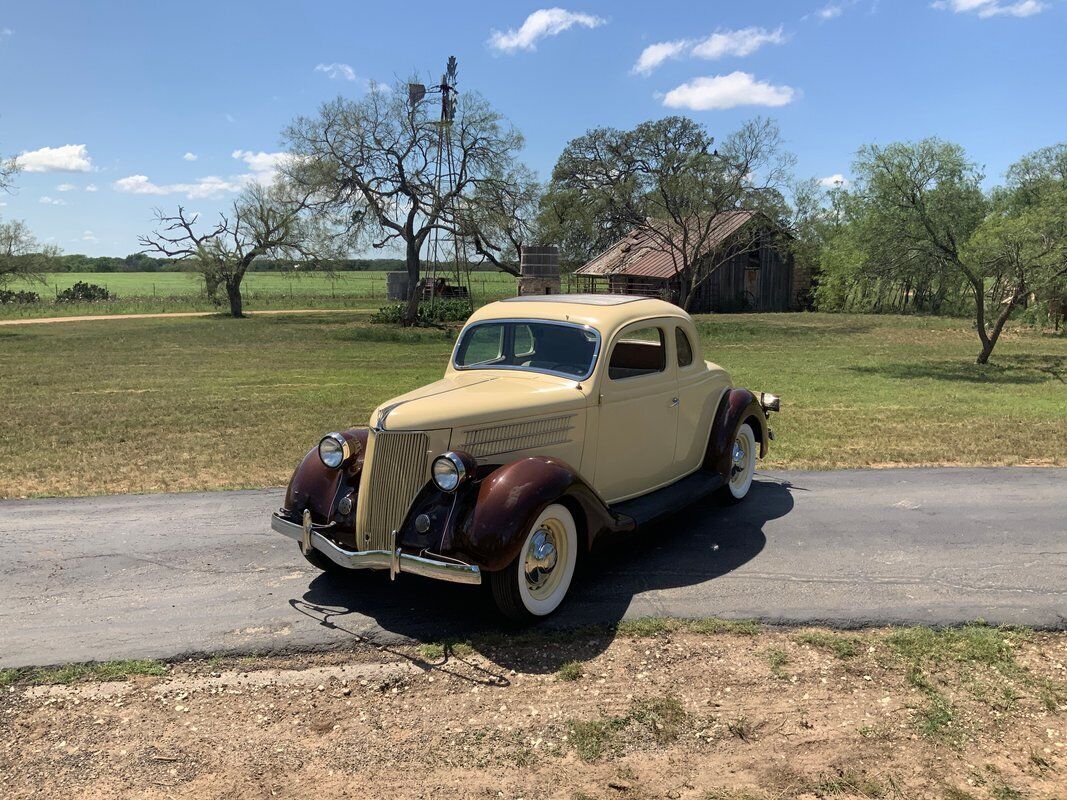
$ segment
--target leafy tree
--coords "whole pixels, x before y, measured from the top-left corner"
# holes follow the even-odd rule
[[[251,183],[233,203],[229,213],[221,213],[214,226],[200,227],[197,215],[189,215],[181,205],[172,216],[157,210],[158,227],[156,232],[138,238],[145,252],[158,252],[170,258],[189,259],[203,276],[209,297],[220,287],[225,289],[231,316],[243,317],[242,281],[250,266],[258,258],[282,258],[296,260],[317,268],[329,270],[332,248],[336,244],[308,216],[308,193],[291,193],[281,183],[269,187]]]
[[[557,162],[542,212],[546,229],[558,229],[566,247],[589,251],[613,241],[623,231],[639,231],[670,256],[681,284],[679,304],[687,308],[696,290],[720,264],[715,251],[715,233],[724,213],[743,208],[761,210],[778,219],[784,207],[781,192],[792,162],[783,152],[779,129],[770,119],[752,119],[715,148],[715,140],[702,125],[686,117],[675,116],[640,124],[630,131],[598,127],[569,142]],[[753,225],[751,245],[756,243]]]
[[[13,220],[8,222],[0,222],[0,288],[21,279],[42,281],[41,273],[47,272],[60,253],[59,247],[48,244],[43,244],[37,240],[23,220]]]
[[[451,188],[443,187],[437,173],[438,151],[444,131],[438,113],[439,106],[429,95],[412,103],[405,84],[398,84],[392,92],[375,87],[360,101],[339,98],[322,106],[316,116],[297,118],[284,135],[294,157],[288,171],[291,180],[311,195],[316,209],[337,224],[355,241],[378,248],[402,245],[411,290],[403,322],[411,324],[417,310],[422,248],[434,231],[469,236],[480,234],[484,252],[497,252],[499,227],[485,204],[505,193],[522,205],[521,192],[511,190],[519,171],[515,159],[522,145],[522,136],[479,95],[465,93],[458,96],[449,130],[452,151]],[[493,231],[480,230],[488,218]]]
[[[987,195],[981,188],[983,176],[958,145],[934,138],[922,141],[861,148],[854,163],[855,186],[839,197],[844,222],[830,239],[821,257],[824,275],[833,275],[820,286],[820,302],[840,300],[853,286],[874,287],[880,292],[888,285],[898,293],[900,307],[927,302],[935,312],[963,286],[973,295],[976,330],[981,344],[976,363],[986,364],[1007,321],[1032,290],[1051,291],[1064,251],[1063,155],[1051,149],[1032,154],[1011,169],[1007,187]]]
[[[533,172],[523,165],[517,165],[508,173],[489,181],[479,182],[474,189],[472,201],[461,206],[459,229],[464,233],[461,239],[475,259],[482,259],[497,269],[516,276],[520,274],[521,250],[538,236],[537,219],[541,188]]]

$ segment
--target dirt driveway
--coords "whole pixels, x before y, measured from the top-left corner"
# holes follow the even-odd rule
[[[0,796],[7,798],[421,798],[689,798],[707,800],[838,797],[1000,800],[1063,798],[1067,780],[1067,634],[1021,632],[978,627],[938,634],[925,629],[840,634],[821,630],[759,629],[752,625],[704,622],[693,625],[654,622],[630,623],[617,634],[600,631],[445,645],[372,647],[312,656],[181,662],[159,677],[136,677],[124,682],[42,686],[29,673],[0,696],[4,733],[0,746]]]

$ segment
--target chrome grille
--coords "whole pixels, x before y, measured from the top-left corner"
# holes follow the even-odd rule
[[[461,449],[476,457],[484,457],[512,451],[545,447],[571,441],[569,432],[573,427],[574,414],[484,428],[467,431]]]
[[[428,436],[423,433],[396,433],[371,431],[360,486],[356,524],[357,540],[362,549],[380,550],[392,548],[392,532],[399,529],[413,501],[428,479],[427,460]]]

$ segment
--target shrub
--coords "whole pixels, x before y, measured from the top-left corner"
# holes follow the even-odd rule
[[[115,299],[115,295],[108,291],[105,287],[80,281],[78,281],[71,287],[57,294],[57,302],[73,303],[78,302],[97,302],[106,300]]]
[[[465,300],[435,300],[432,305],[428,303],[421,303],[418,308],[414,325],[420,327],[430,327],[449,322],[463,322],[470,316],[471,310],[470,304]],[[401,324],[406,304],[401,303],[380,308],[373,318],[373,322],[388,324]]]
[[[0,304],[34,304],[40,302],[40,297],[36,292],[19,290],[21,291],[0,290]]]

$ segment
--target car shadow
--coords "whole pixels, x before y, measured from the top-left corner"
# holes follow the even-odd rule
[[[314,578],[302,598],[289,601],[293,608],[323,625],[351,635],[354,641],[378,642],[400,638],[426,643],[446,643],[475,638],[496,664],[537,672],[555,672],[562,662],[575,658],[575,650],[539,646],[535,657],[505,645],[529,640],[528,634],[576,632],[585,659],[609,646],[615,629],[637,595],[692,586],[714,580],[757,558],[767,544],[763,525],[789,513],[794,506],[791,483],[758,477],[744,503],[724,507],[711,500],[701,501],[635,533],[605,537],[580,565],[566,602],[553,617],[532,626],[520,627],[502,623],[486,586],[460,586],[407,575],[400,576],[394,585],[381,571],[339,576],[324,573]],[[717,609],[696,607],[690,616],[715,617]]]

